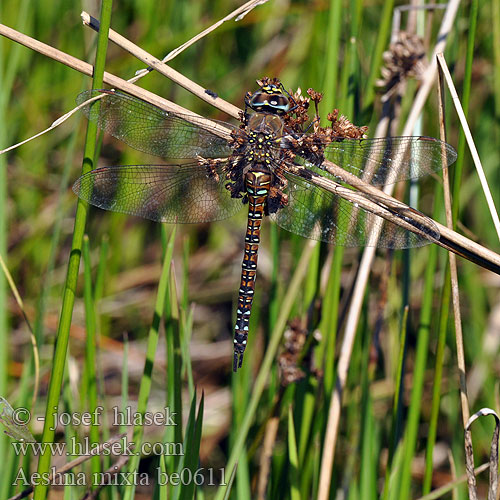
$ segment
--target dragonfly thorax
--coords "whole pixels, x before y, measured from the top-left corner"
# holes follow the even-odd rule
[[[283,123],[282,119],[278,116],[272,114],[266,113],[254,113],[249,117],[248,122],[248,129],[252,131],[259,132],[265,135],[276,137],[282,134],[283,127]]]
[[[265,113],[256,113],[250,116],[247,129],[247,138],[244,156],[248,166],[253,166],[256,164],[260,166],[271,167],[275,155],[277,150],[275,146],[281,139],[283,127],[283,122],[278,116]]]

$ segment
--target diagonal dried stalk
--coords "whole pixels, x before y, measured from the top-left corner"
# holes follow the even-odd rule
[[[22,299],[18,289],[1,253],[0,255],[0,267],[4,274],[22,314],[28,328],[30,334],[30,338],[33,350],[33,356],[35,372],[35,378],[33,386],[33,394],[31,407],[34,408],[38,394],[40,378],[40,372],[39,349],[31,323],[29,319]]]
[[[112,437],[95,448],[92,448],[89,453],[78,457],[75,459],[65,464],[51,474],[50,473],[49,481],[53,481],[53,479],[56,475],[61,476],[87,461],[94,456],[103,454],[109,454],[110,449],[114,450],[117,449],[113,445],[117,444],[127,436],[126,432]],[[33,486],[29,486],[29,487],[7,500],[19,500],[32,494],[33,490]],[[122,466],[124,460],[120,459],[115,465],[115,467]],[[130,455],[125,454],[124,456],[128,459]],[[119,470],[117,467],[115,471]]]
[[[209,92],[203,87],[192,81],[160,60],[156,58],[127,39],[110,28],[109,35],[109,40],[130,53],[149,66],[160,73],[206,102],[225,112],[234,118],[239,119],[241,110],[232,104]],[[99,30],[99,21],[86,12],[82,12],[81,16],[84,25],[88,26],[98,33]],[[139,78],[135,77],[129,81],[133,84]]]
[[[441,238],[436,243],[453,252],[479,265],[500,275],[500,255],[495,253],[488,249],[434,221],[441,234]],[[230,130],[224,127],[218,122],[213,122],[159,96],[105,71],[104,81],[114,87],[129,93],[166,111],[196,118],[197,125],[202,120],[206,127],[219,136],[228,139],[230,138]],[[0,34],[27,47],[31,48],[89,76],[92,74],[92,66],[76,58],[14,30],[0,23]],[[411,209],[399,201],[382,191],[349,174],[335,164],[328,162],[324,166],[335,175],[340,175],[341,179],[361,191],[375,197],[390,206],[397,204]],[[407,225],[403,219],[394,216],[379,206],[375,207],[370,199],[360,197],[357,201],[361,207],[371,212],[378,210],[377,214],[396,224],[418,233]],[[323,178],[315,177],[312,182],[321,187],[349,200],[353,198],[353,190],[347,190],[335,182]],[[374,248],[369,247],[365,252],[374,252]],[[414,222],[419,224],[418,217]],[[370,269],[371,263],[365,267]],[[421,99],[419,105],[424,105]]]
[[[457,362],[459,374],[459,383],[463,422],[466,429],[464,434],[466,466],[466,470],[468,482],[469,496],[472,499],[477,498],[476,484],[474,472],[474,464],[472,452],[472,443],[471,434],[466,428],[470,413],[468,402],[466,379],[466,372],[462,326],[460,304],[457,265],[456,267],[456,256],[450,251],[449,256],[450,275],[454,316],[455,334],[457,349]],[[442,66],[439,64],[438,81],[439,118],[440,126],[440,136],[442,140],[446,140],[445,116],[444,81],[444,75]],[[452,205],[450,187],[450,181],[448,172],[443,172],[443,184],[446,218],[446,223],[449,228],[453,228]]]
[[[222,25],[223,23],[235,18],[235,22],[244,18],[251,10],[260,5],[267,3],[268,0],[250,0],[232,12],[197,35],[169,53],[162,60],[162,62],[166,62],[174,58],[187,48]]]
[[[211,131],[221,137],[228,139],[230,138],[230,130],[217,123],[203,117],[153,93],[145,90],[108,72],[104,72],[103,81],[114,88],[122,90],[172,113],[184,115],[187,120],[191,117],[196,118],[196,125],[204,126]],[[70,67],[88,76],[93,76],[93,67],[89,64],[19,32],[0,23],[0,34],[6,37]]]
[[[500,239],[500,221],[482,165],[465,115],[444,57],[443,53],[438,53],[436,57],[440,69],[449,89],[458,116],[464,132],[479,179],[494,223],[498,238]]]
[[[365,291],[375,254],[375,248],[371,247],[365,250],[361,261],[347,318],[337,369],[337,379],[335,389],[331,399],[322,456],[318,500],[327,500],[329,493],[336,443],[339,427],[343,393],[347,379],[347,375],[362,306]],[[436,74],[437,65],[434,58],[422,77],[422,84],[416,96],[411,109],[402,135],[411,135],[413,128],[434,83]],[[460,0],[451,0],[447,6],[437,38],[437,42],[433,52],[436,54],[443,51],[456,15]],[[451,243],[450,250],[455,252],[456,249],[451,248],[455,243],[443,235],[443,226],[438,225],[441,235],[440,242],[446,245]],[[389,196],[392,192],[394,185],[384,187],[384,194]],[[469,253],[470,249],[463,248]],[[380,231],[380,227],[374,229]]]
[[[214,105],[234,118],[238,119],[240,110],[229,102],[223,100],[213,93],[196,84],[165,64],[166,61],[170,60],[195,42],[215,29],[225,22],[236,17],[237,21],[241,19],[252,9],[268,1],[269,0],[251,0],[228,15],[167,55],[161,61],[143,51],[144,57],[143,61],[150,66],[146,69],[138,71],[135,76],[127,81],[130,83],[134,83],[154,69],[163,74],[210,104]],[[27,139],[0,151],[1,155],[37,138],[55,128],[69,118],[87,103],[83,103],[55,121],[46,129]],[[114,31],[110,30],[110,39],[126,50],[132,45],[137,57],[141,49]],[[100,25],[99,21],[83,11],[81,15],[83,23],[98,32]],[[41,44],[40,48],[50,50],[50,47]],[[62,58],[71,57],[59,53]]]

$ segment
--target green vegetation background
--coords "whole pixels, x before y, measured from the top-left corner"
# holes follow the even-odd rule
[[[433,258],[429,247],[405,253],[378,253],[366,297],[350,371],[335,458],[332,492],[345,487],[351,498],[401,497],[405,458],[410,456],[412,498],[448,482],[465,471],[453,321],[445,321],[443,358],[437,356],[446,255],[439,250],[430,290],[423,282]],[[274,328],[292,276],[303,251],[305,241],[265,223],[250,341],[245,369],[235,376],[231,372],[231,335],[242,254],[245,211],[237,217],[208,225],[177,227],[173,259],[181,311],[182,371],[177,373],[187,415],[194,385],[205,397],[200,462],[204,467],[223,468],[238,436],[269,334]],[[239,22],[229,21],[169,63],[180,72],[240,107],[246,91],[255,89],[257,77],[278,76],[288,88],[314,88],[325,93],[324,115],[336,106],[358,125],[375,125],[381,106],[373,86],[381,62],[374,54],[386,1],[292,1],[278,0],[256,8]],[[76,198],[69,188],[80,173],[86,122],[77,115],[52,132],[0,158],[0,249],[19,289],[39,345],[41,364],[40,391],[32,414],[43,414],[73,228]],[[87,225],[98,321],[96,398],[108,408],[121,403],[124,380],[132,403],[137,397],[165,244],[173,229],[136,218],[90,209]],[[317,491],[322,445],[335,364],[319,365],[320,374],[306,370],[306,379],[283,390],[274,364],[239,459],[234,498],[254,498],[261,471],[262,443],[273,417],[279,420],[267,486],[269,498],[313,498]],[[79,92],[90,87],[89,78],[8,40],[0,39],[0,147],[5,147],[39,132],[72,107]],[[465,63],[472,12],[471,2],[463,2],[445,52],[460,94],[465,81],[471,85],[469,121],[496,203],[500,203],[499,179],[500,107],[498,0],[479,2],[471,72]],[[487,406],[498,409],[498,277],[459,259],[459,278],[471,411]],[[229,13],[238,5],[227,0],[212,2],[139,0],[113,3],[112,28],[159,58]],[[82,59],[93,63],[96,35],[79,22],[82,8],[98,18],[100,4],[59,1],[4,0],[0,5],[0,22]],[[289,319],[302,318],[310,335],[321,325],[323,337],[313,349],[319,360],[334,359],[336,316],[328,326],[318,316],[327,299],[338,312],[341,325],[360,251],[346,250],[338,280],[341,289],[320,284],[333,249],[318,246],[310,261],[307,278],[296,293]],[[30,406],[34,381],[31,344],[25,322],[2,277],[0,293],[0,393],[14,406]],[[67,410],[87,410],[88,352],[82,276],[78,286],[61,407]],[[459,194],[459,230],[495,251],[499,247],[469,155],[465,152],[463,181]],[[198,113],[218,119],[227,117],[154,72],[140,82],[143,86]],[[429,434],[433,380],[437,369],[442,369],[436,442],[443,458],[435,465],[432,486],[423,462]],[[162,408],[172,395],[165,394],[169,376],[164,337],[159,338],[149,408]],[[98,165],[147,163],[156,161],[105,136]],[[406,422],[415,369],[425,371],[415,444],[408,443]],[[127,80],[143,65],[110,43],[105,69]],[[476,465],[487,461],[493,425],[487,418],[473,427]],[[13,475],[1,475],[1,499],[20,489],[10,485],[20,464],[4,436],[0,450]],[[423,305],[428,298],[431,305],[428,351],[423,363],[416,357]],[[423,117],[422,134],[438,136],[435,89]],[[397,370],[404,302],[410,306],[403,374]],[[437,179],[426,179],[419,209],[431,216]],[[456,115],[448,105],[448,141],[456,147],[459,135]],[[397,380],[402,380],[401,404],[393,412]],[[389,271],[386,301],[380,311],[383,278]],[[82,437],[86,431],[77,427],[57,436],[65,440],[73,432]],[[143,459],[143,470],[154,470],[156,458]],[[436,13],[430,34],[435,36],[442,14]],[[30,429],[39,440],[41,424],[34,419]],[[149,440],[161,439],[161,429],[150,429]],[[411,103],[413,85],[409,85],[403,108]],[[377,317],[385,320],[374,344]],[[199,498],[213,496],[215,488],[205,487]],[[390,489],[386,473],[388,458],[393,475]],[[294,426],[297,443],[290,439],[289,425]],[[448,448],[453,453],[453,465],[445,458]],[[124,353],[124,333],[128,339],[128,357]],[[457,489],[461,499],[467,494],[463,485]],[[136,492],[150,498],[150,490]],[[486,476],[478,480],[484,489]]]

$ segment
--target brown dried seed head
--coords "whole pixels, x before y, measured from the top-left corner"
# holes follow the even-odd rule
[[[285,339],[284,348],[278,359],[281,383],[285,387],[305,377],[305,373],[298,364],[299,358],[303,347],[305,343],[307,333],[303,328],[300,320],[297,318],[290,321],[290,327],[286,330],[284,335]]]
[[[399,90],[400,87],[408,78],[413,77],[420,79],[427,66],[425,55],[425,50],[422,39],[419,36],[405,32],[400,32],[397,41],[391,44],[388,51],[384,52],[383,57],[385,65],[381,70],[382,78],[376,82],[377,86],[383,88],[388,96]]]
[[[314,90],[315,89],[309,88],[307,91],[307,93],[314,102],[318,103],[322,100],[323,96],[323,94]]]
[[[332,124],[331,128],[334,137],[359,139],[365,137],[367,132],[368,128],[367,126],[357,126],[351,123],[348,118],[343,115],[339,115],[339,110],[334,108],[333,112],[328,114],[327,118]],[[326,132],[326,128],[322,130]]]

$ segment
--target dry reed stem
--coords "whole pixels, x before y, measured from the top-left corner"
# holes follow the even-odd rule
[[[114,31],[110,29],[108,38],[162,74],[185,88],[190,92],[238,120],[240,111],[237,107],[219,97],[213,97],[202,87],[166,65],[165,61],[170,60],[198,40],[226,21],[240,15],[237,20],[241,18],[256,6],[266,2],[268,0],[252,0],[234,11],[223,19],[170,53],[160,61]],[[37,138],[55,128],[72,116],[81,108],[88,104],[90,100],[80,105],[59,118],[48,128],[27,139],[0,151],[0,155],[12,150]],[[99,31],[99,21],[83,11],[81,15],[83,23],[96,31]],[[149,73],[149,69],[143,69],[127,81],[132,84]],[[185,114],[193,114],[189,111],[185,110]],[[60,57],[64,57],[62,52]],[[8,34],[3,33],[6,37]]]
[[[33,356],[35,371],[35,377],[33,389],[33,395],[31,405],[32,408],[34,408],[38,394],[40,375],[39,351],[35,336],[20,294],[12,276],[4,260],[2,255],[0,255],[0,265],[22,314],[28,328],[33,351]]]
[[[207,119],[157,95],[120,78],[108,72],[104,72],[104,82],[114,88],[117,88],[159,107],[165,111],[182,115],[188,122],[191,116],[196,124],[211,131],[222,138],[230,139],[230,129],[224,127],[219,123]],[[4,25],[0,23],[0,34],[6,37],[66,65],[88,76],[92,76],[93,72],[93,67],[89,64],[54,48]]]
[[[265,500],[267,496],[266,494],[269,481],[269,475],[271,468],[271,462],[273,454],[273,451],[279,427],[279,417],[275,415],[270,418],[266,424],[264,440],[263,441],[259,467],[260,466],[257,490],[257,500]]]
[[[443,3],[439,4],[433,3],[434,4],[416,5],[405,5],[399,6],[394,8],[394,13],[391,34],[391,43],[395,43],[397,39],[397,33],[399,33],[401,24],[401,12],[424,10],[431,10],[442,9],[446,8],[447,4]]]
[[[49,127],[25,140],[22,141],[0,151],[0,155],[10,151],[19,147],[41,136],[60,125],[78,111],[85,106],[91,102],[99,99],[103,96],[96,96],[82,103],[60,117],[52,123]]]
[[[329,420],[325,442],[321,476],[320,494],[325,495],[324,490],[328,491],[339,419],[342,393],[345,381],[354,338],[352,333],[356,328],[362,301],[358,299],[365,292],[363,282],[366,283],[374,253],[374,248],[368,248],[363,257],[355,289],[358,298],[354,298],[346,327],[346,333],[339,360],[338,383],[330,408]],[[466,238],[436,223],[441,233],[440,245],[476,262],[475,257],[483,258],[487,263],[486,267],[498,273],[500,268],[500,256],[486,249]],[[92,67],[86,63],[0,24],[0,33],[9,38],[61,62],[89,76],[92,74]],[[165,110],[180,114],[186,114],[200,118],[194,113],[106,72],[103,80],[110,85],[130,93]],[[423,83],[419,91],[405,128],[404,135],[409,135],[431,88],[435,76],[436,66],[431,65],[426,72]],[[445,34],[450,30],[460,0],[452,0],[448,6],[434,53],[443,51],[446,38]],[[222,137],[229,138],[229,130],[206,119],[207,127]],[[381,207],[366,199],[366,204],[364,208],[377,210]],[[375,191],[380,199],[384,199],[384,193],[375,188],[367,185],[370,191]],[[404,226],[404,221],[396,217],[392,222]],[[333,187],[334,191],[341,196],[341,186]],[[349,199],[353,198],[352,191],[345,195]],[[322,187],[328,189],[327,184],[323,183]],[[385,214],[384,217],[390,219],[390,214]],[[393,187],[387,189],[387,196]],[[131,51],[136,49],[130,45]],[[363,206],[363,199],[359,205]],[[150,59],[156,64],[155,59]],[[359,189],[359,178],[357,182]]]
[[[442,71],[453,101],[469,147],[485,197],[494,223],[498,238],[500,239],[500,221],[483,168],[466,118],[457,93],[443,54],[438,52],[437,60]]]
[[[452,294],[452,301],[454,314],[455,334],[457,349],[457,361],[459,376],[459,385],[463,422],[465,430],[464,436],[467,480],[469,493],[469,497],[473,500],[477,497],[477,493],[476,482],[474,474],[474,463],[472,449],[471,433],[466,427],[470,413],[467,394],[466,376],[462,324],[461,319],[458,277],[455,254],[449,252],[450,277]],[[438,102],[440,133],[441,140],[446,141],[445,109],[444,90],[443,72],[441,67],[439,67],[438,76]],[[447,226],[453,229],[452,206],[449,175],[446,169],[443,173],[443,183],[445,210]]]
[[[482,416],[493,416],[495,420],[495,428],[493,434],[490,452],[489,469],[489,479],[488,500],[497,500],[498,480],[498,442],[500,430],[500,418],[494,410],[490,408],[482,408],[471,416],[467,422],[465,427],[466,433],[470,433],[470,428],[473,422]],[[472,466],[473,468],[473,460],[471,460]],[[472,450],[472,442],[471,444],[471,452]]]
[[[90,75],[93,68],[88,64],[18,32],[0,24],[0,33],[15,41],[40,52],[81,72]],[[443,226],[436,223],[442,232],[441,244],[445,241],[448,248],[470,260],[477,262],[474,258],[474,254],[491,261],[495,270],[500,261],[499,256],[455,232],[442,230]],[[198,119],[204,119],[188,110],[111,74],[105,72],[105,81],[111,85],[168,111],[194,117]],[[220,136],[229,139],[230,131],[221,125],[204,118],[205,125]],[[377,195],[380,199],[384,199],[384,193],[372,186],[366,185],[365,189]],[[353,182],[358,189],[363,190],[362,181],[353,176]],[[396,219],[394,223],[401,223],[401,219]]]
[[[437,41],[430,59],[430,63],[422,78],[422,83],[415,97],[414,102],[401,135],[411,135],[415,125],[436,78],[437,68],[436,55],[444,51],[450,30],[452,29],[456,15],[461,0],[450,0],[447,5],[440,29],[437,35]]]
[[[500,261],[497,255],[492,252],[486,251],[482,247],[467,239],[459,236],[458,233],[450,232],[445,230],[442,234],[443,238],[441,244],[445,248],[455,252],[480,265],[486,260],[491,260],[495,262],[494,269],[494,273],[499,270]],[[349,174],[339,167],[329,162],[325,162],[325,166],[329,171],[349,184],[363,192],[373,195],[389,203],[394,204],[395,200],[378,189],[370,185],[353,175]],[[125,43],[124,39],[119,41],[120,35],[115,36],[111,33],[110,38],[111,39],[125,48],[134,56],[145,62],[153,61],[156,58],[142,49],[131,43]],[[344,198],[352,192],[350,191],[343,191],[338,189],[338,185],[326,182],[321,186],[328,190],[332,190]],[[197,95],[196,88],[202,89],[203,88],[183,77],[184,84],[185,88]],[[225,101],[221,100],[224,104],[224,108],[219,106],[219,101],[214,101],[210,103],[222,111],[229,112]],[[393,216],[386,212],[387,217],[393,222],[400,225],[405,225],[402,220]],[[369,202],[362,206],[372,212],[372,204]],[[171,74],[168,71],[162,72],[165,76],[171,78]],[[464,251],[460,252],[460,246],[464,246]],[[444,227],[436,223],[441,230]],[[367,249],[368,254],[374,250]],[[239,108],[232,106],[240,113]],[[407,224],[407,229],[413,230]],[[475,254],[480,257],[476,260]],[[186,114],[191,111],[185,110]]]
[[[176,57],[180,53],[193,44],[223,24],[223,23],[236,17],[236,21],[240,20],[256,7],[265,3],[269,0],[250,0],[229,14],[219,21],[215,23],[191,39],[172,51],[163,58],[162,61],[164,63]]]
[[[218,123],[204,118],[182,107],[109,73],[105,73],[104,78],[106,83],[125,91],[164,110],[195,118],[204,122],[200,123],[221,137],[229,139],[231,130]],[[434,221],[441,233],[440,245],[462,256],[467,259],[495,272],[500,274],[500,256],[465,237],[445,227]],[[0,23],[0,33],[7,37],[69,66],[74,69],[90,76],[92,72],[92,66],[78,59],[5,26]],[[363,192],[370,193],[385,202],[392,204],[396,202],[402,204],[378,189],[347,173],[333,164],[324,164],[329,171],[343,172],[341,177]],[[329,190],[329,184],[332,190],[341,196],[345,193],[337,188],[339,186],[325,180],[321,186]],[[394,216],[391,221],[404,227],[404,221]],[[362,208],[370,209],[372,203],[368,201],[364,206],[361,202]],[[350,200],[352,191],[346,194]],[[372,252],[373,250],[369,248],[364,252]]]
[[[366,286],[375,254],[375,248],[369,247],[364,251],[354,289],[350,308],[347,316],[345,330],[337,367],[337,377],[335,389],[331,399],[323,448],[318,495],[318,500],[327,500],[329,496],[330,485],[337,437],[339,428],[343,392],[345,387],[349,367]],[[422,83],[409,114],[402,135],[410,135],[419,116],[432,87],[436,74],[437,64],[434,58],[422,77]],[[454,23],[460,0],[450,0],[446,9],[437,38],[437,42],[434,48],[434,55],[443,51],[450,31]],[[391,195],[394,185],[384,187],[384,193]],[[380,226],[374,230],[380,231]]]
[[[100,494],[101,490],[107,485],[112,484],[115,473],[118,476],[120,469],[121,471],[128,462],[131,456],[127,455],[121,455],[118,460],[105,471],[104,470],[103,476],[104,480],[95,487],[95,489],[89,488],[85,494],[82,498],[82,500],[91,500],[97,498]]]
[[[449,251],[450,272],[456,336],[457,350],[457,360],[460,377],[460,385],[463,419],[464,427],[469,418],[470,413],[468,405],[466,381],[466,372],[464,351],[463,336],[461,321],[460,303],[457,268],[455,255]],[[440,137],[442,141],[446,141],[445,108],[443,81],[443,74],[440,67],[438,74],[438,89]],[[446,221],[448,228],[453,229],[452,207],[449,174],[446,168],[443,172],[443,185]]]
[[[196,123],[200,124],[221,137],[229,139],[231,130],[218,123],[204,118],[184,108],[109,73],[105,72],[104,78],[106,83],[129,93],[164,110],[182,115],[187,118],[192,117],[197,119]],[[500,274],[500,256],[465,237],[445,227],[434,221],[441,234],[440,245],[487,269]],[[0,23],[0,34],[67,65],[72,68],[90,76],[92,72],[92,66],[82,61],[54,48],[16,31]],[[369,193],[383,201],[391,204],[396,203],[401,203],[378,189],[349,174],[333,164],[325,162],[325,166],[329,171],[343,172],[342,176],[349,183],[361,191]],[[342,197],[343,191],[338,189],[338,185],[332,182],[324,180],[322,186],[326,189],[330,188]],[[393,217],[391,221],[404,227],[404,222],[401,218]],[[366,205],[361,207],[370,210],[371,202],[367,201]],[[347,200],[351,198],[352,191],[349,191]],[[373,251],[370,246],[365,252]]]
[[[117,45],[136,57],[141,61],[206,102],[216,107],[236,119],[240,118],[241,110],[232,104],[218,97],[214,97],[203,87],[194,82],[161,61],[110,28],[108,38]],[[81,15],[84,25],[88,26],[94,30],[99,32],[99,21],[83,11]],[[137,81],[137,76],[130,80],[131,83]],[[139,74],[140,77],[149,72]]]
[[[416,500],[436,500],[442,498],[446,494],[451,492],[452,500],[454,500],[457,498],[456,493],[457,487],[466,482],[467,478],[466,474],[464,474],[459,477],[440,487],[432,491],[428,494],[417,498]],[[474,469],[474,475],[477,476],[486,470],[490,468],[490,463],[485,463]]]

